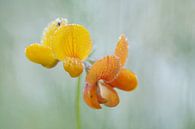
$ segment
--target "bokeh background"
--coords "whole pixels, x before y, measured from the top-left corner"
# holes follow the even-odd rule
[[[118,91],[120,95],[121,99],[120,105],[112,109],[105,107],[101,110],[92,110],[81,100],[82,129],[195,129],[195,52],[195,0],[30,0],[0,0],[0,129],[75,129],[75,101],[76,79],[70,78],[64,70],[61,64],[54,68],[49,70],[28,61],[25,57],[24,52],[25,46],[31,43],[40,41],[43,28],[52,20],[58,17],[67,17],[70,23],[77,23],[85,25],[91,33],[95,49],[94,58],[99,58],[104,55],[113,53],[114,48],[121,33],[125,33],[129,41],[129,57],[126,66],[137,74],[139,81],[139,87],[131,93]],[[84,88],[84,78],[85,74],[83,74],[82,83]]]

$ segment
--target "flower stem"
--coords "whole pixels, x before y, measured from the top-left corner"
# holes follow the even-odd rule
[[[77,95],[76,98],[76,102],[75,100],[76,104],[76,129],[81,129],[81,121],[80,106],[80,93],[81,85],[80,87],[81,83],[81,76],[79,76],[77,82],[76,95]]]

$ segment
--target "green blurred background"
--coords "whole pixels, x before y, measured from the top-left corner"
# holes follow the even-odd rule
[[[101,110],[95,110],[91,109],[81,100],[82,129],[195,129],[195,57],[195,0],[79,0],[30,0],[0,0],[0,129],[75,129],[75,101],[76,79],[71,78],[65,73],[61,64],[50,70],[44,68],[39,65],[33,64],[26,59],[24,53],[25,46],[33,42],[39,41],[44,27],[52,20],[58,17],[67,17],[70,23],[77,23],[85,25],[91,33],[95,50],[94,58],[99,58],[104,55],[113,53],[118,38],[121,33],[125,33],[129,41],[129,57],[126,66],[137,74],[139,81],[139,87],[132,93],[118,91],[121,98],[120,105],[112,109],[105,107]],[[82,80],[84,88],[84,74]]]

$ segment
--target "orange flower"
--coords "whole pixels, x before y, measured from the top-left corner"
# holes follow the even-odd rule
[[[129,70],[125,68],[124,67],[128,54],[128,44],[126,39],[124,35],[123,34],[120,38],[116,47],[114,55],[110,56],[107,56],[95,62],[90,69],[87,75],[86,80],[86,85],[84,91],[84,96],[83,96],[86,103],[91,107],[97,109],[101,109],[101,105],[99,104],[103,104],[109,107],[114,107],[118,105],[119,103],[119,97],[117,93],[114,88],[118,88],[122,90],[129,91],[131,91],[137,87],[137,79],[135,74]]]

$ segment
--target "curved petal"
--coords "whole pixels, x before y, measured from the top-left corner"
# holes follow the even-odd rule
[[[102,104],[106,103],[108,101],[106,99],[102,97],[100,91],[100,87],[98,85],[97,90],[97,98],[99,103]]]
[[[94,85],[97,81],[101,79],[107,82],[112,81],[117,75],[120,69],[120,63],[118,59],[114,56],[107,56],[103,58],[94,63],[90,69],[86,77],[86,82],[87,82],[92,85]]]
[[[125,70],[124,68],[120,70],[119,74],[116,79],[112,82],[109,84],[111,85],[122,90],[129,91],[130,91],[134,90],[137,86],[138,83],[136,75],[132,72],[130,70],[126,69]]]
[[[82,73],[83,69],[83,64],[81,60],[77,58],[66,57],[64,61],[64,69],[69,73],[71,77],[77,77]]]
[[[64,60],[65,57],[73,57],[78,58],[82,60],[86,59],[91,51],[92,47],[92,43],[90,37],[90,35],[87,29],[83,26],[75,24],[67,24],[69,25],[61,26],[55,33],[55,35],[53,39],[52,48],[58,60]]]
[[[57,64],[58,60],[54,58],[51,48],[48,47],[37,43],[33,43],[35,44],[32,44],[26,47],[25,52],[27,58],[33,62],[43,65],[44,67],[51,68],[55,66]]]
[[[121,65],[123,66],[125,64],[128,54],[128,44],[127,40],[124,35],[121,35],[117,44],[116,48],[115,49],[115,53],[114,54],[118,57],[120,58]]]
[[[41,43],[47,46],[51,47],[52,41],[52,39],[56,30],[60,27],[66,25],[68,23],[67,19],[62,18],[58,18],[56,19],[50,23],[49,22],[48,26],[44,29],[42,38]]]
[[[119,101],[119,97],[117,93],[110,85],[106,84],[102,81],[100,81],[99,80],[98,85],[100,89],[100,95],[105,101],[103,104],[109,107],[114,107],[118,105],[120,100]]]
[[[98,101],[97,92],[97,86],[96,85],[90,86],[87,82],[86,85],[84,89],[84,93],[83,96],[84,100],[88,106],[90,106],[92,108],[97,109],[101,109],[101,107]]]

